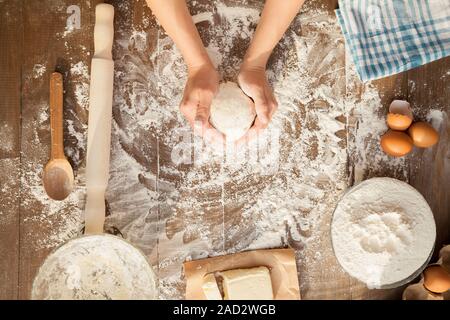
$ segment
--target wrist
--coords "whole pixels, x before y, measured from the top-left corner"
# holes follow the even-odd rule
[[[240,69],[241,73],[243,71],[260,72],[265,73],[266,71],[266,64],[264,63],[258,63],[254,61],[249,61],[244,59],[241,65]]]
[[[187,64],[188,74],[194,74],[198,72],[200,70],[204,70],[211,69],[215,70],[215,68],[212,62],[209,57],[210,56],[203,56],[201,57],[197,57],[199,58],[194,61],[187,61]]]
[[[244,69],[259,70],[265,70],[266,68],[267,63],[271,53],[253,54],[250,49],[245,56],[243,60],[241,69],[244,68]]]

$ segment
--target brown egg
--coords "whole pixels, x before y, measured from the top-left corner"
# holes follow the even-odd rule
[[[413,119],[405,115],[397,114],[393,113],[389,113],[387,116],[387,123],[389,127],[390,128],[394,130],[398,130],[402,131],[408,129],[411,124],[413,120]]]
[[[417,122],[412,125],[408,130],[408,132],[412,139],[415,146],[423,148],[429,147],[437,143],[439,139],[439,136],[436,130],[432,126],[427,123],[423,122]]]
[[[398,130],[402,131],[407,129],[411,124],[413,120],[413,115],[411,110],[410,105],[407,101],[399,100],[393,100],[389,108],[389,112],[387,116],[387,123],[389,127],[394,130]]]
[[[439,265],[431,265],[425,269],[424,274],[424,284],[425,288],[432,292],[437,293],[441,293],[445,292],[450,289],[450,275],[444,268]]]
[[[406,133],[398,131],[390,130],[384,134],[381,138],[381,146],[384,151],[389,155],[397,157],[403,156],[407,154],[412,150],[413,146],[413,141]]]

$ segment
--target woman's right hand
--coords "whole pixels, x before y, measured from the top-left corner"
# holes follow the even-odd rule
[[[188,78],[184,91],[184,95],[180,105],[180,110],[187,120],[193,129],[195,134],[202,136],[206,142],[214,144],[223,144],[225,140],[225,136],[212,126],[209,121],[211,103],[219,88],[219,76],[212,64],[208,63],[197,67],[189,67]]]

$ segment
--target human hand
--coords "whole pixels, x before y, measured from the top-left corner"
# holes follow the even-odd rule
[[[185,117],[196,134],[203,137],[206,142],[214,144],[223,144],[225,140],[225,136],[212,126],[209,121],[210,113],[210,108],[212,101],[218,90],[219,84],[219,75],[213,66],[209,64],[206,64],[199,67],[189,68],[188,79],[185,87],[182,101],[180,105],[180,110]]]
[[[257,115],[254,123],[245,136],[238,140],[238,144],[247,141],[251,138],[256,136],[259,132],[267,127],[273,115],[278,108],[278,104],[274,96],[273,91],[267,80],[265,67],[247,65],[244,63],[241,67],[238,77],[238,82],[241,88],[246,95],[253,99]]]

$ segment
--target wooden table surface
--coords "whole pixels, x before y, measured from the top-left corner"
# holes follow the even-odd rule
[[[55,0],[33,1],[11,0],[0,2],[0,179],[0,299],[29,299],[33,278],[45,258],[54,247],[77,235],[70,232],[43,246],[42,240],[55,236],[54,230],[64,230],[64,225],[71,221],[71,211],[82,212],[85,148],[78,142],[84,138],[71,135],[67,127],[75,127],[75,132],[85,132],[87,123],[86,101],[81,101],[77,95],[88,83],[83,74],[70,72],[74,62],[80,61],[89,66],[93,51],[93,29],[95,5],[101,1],[87,0]],[[405,177],[389,165],[385,169],[366,167],[362,178],[377,176],[397,177],[407,181],[423,194],[433,210],[437,226],[437,248],[450,241],[450,88],[449,81],[450,59],[446,58],[398,75],[372,82],[373,86],[379,90],[384,107],[394,98],[405,98],[412,104],[417,118],[424,119],[430,109],[443,110],[443,121],[440,127],[441,138],[438,145],[428,150],[415,150],[407,159],[404,169],[409,173]],[[179,185],[183,170],[188,171],[190,167],[177,168],[169,162],[170,147],[161,142],[171,129],[170,124],[164,124],[162,132],[147,132],[144,139],[124,144],[124,149],[156,178],[139,175],[140,187],[157,193],[159,204],[143,213],[145,225],[148,214],[157,217],[157,223],[148,223],[145,240],[139,234],[127,233],[127,239],[138,239],[161,278],[167,273],[165,256],[183,248],[163,244],[182,237],[183,244],[195,240],[195,236],[188,232],[197,218],[190,212],[172,212],[164,188],[166,184]],[[80,186],[78,204],[73,202],[54,214],[41,215],[48,207],[39,202],[36,195],[43,194],[37,179],[48,158],[50,135],[48,119],[40,119],[48,110],[48,77],[55,69],[65,75],[65,143]],[[323,270],[311,270],[303,263],[299,262],[299,275],[302,299],[395,299],[400,297],[403,288],[388,290],[370,290],[343,272],[326,272],[337,264],[333,256],[326,256],[323,262]],[[233,184],[226,184],[206,191],[201,188],[180,191],[182,196],[205,198],[206,226],[220,221],[224,231],[244,222]],[[168,38],[159,28],[143,0],[115,0],[109,2],[116,6],[116,39],[129,38],[133,30],[143,30],[153,39],[162,40]],[[356,175],[352,150],[360,118],[348,113],[344,118],[346,143],[349,151],[347,178],[351,187]],[[164,58],[160,58],[157,66],[148,57],[162,48],[160,42],[149,40],[143,53],[130,50],[129,57],[138,59],[149,72],[164,67]],[[357,100],[369,89],[344,68],[339,71],[345,83],[343,95]],[[64,37],[69,5],[77,5],[81,10],[81,29]],[[318,8],[332,15],[337,1],[307,1],[301,14]],[[189,2],[190,10],[195,14],[199,8],[213,10],[217,2],[198,0]],[[227,5],[238,5],[261,9],[263,1],[221,0]],[[184,287],[178,283],[177,287],[163,296],[167,298],[182,298]],[[240,237],[234,237],[221,244],[223,249],[240,247]],[[121,44],[116,41],[114,52],[116,59],[122,58]],[[139,185],[133,190],[126,190],[123,201],[140,191]],[[209,27],[199,26],[202,38],[208,40]],[[118,127],[123,120],[115,105],[114,118]],[[236,55],[241,59],[245,51],[237,46]],[[115,87],[116,97],[127,89]],[[336,62],[346,66],[350,63],[344,58]],[[161,98],[161,107],[171,102]],[[277,50],[275,55],[282,56],[284,50]],[[178,269],[183,261],[176,261],[175,265]],[[211,233],[211,243],[218,236]],[[301,258],[303,249],[296,248]],[[216,26],[221,24],[221,20],[214,20]],[[114,215],[114,208],[110,208],[109,214]],[[136,208],[131,214],[140,214]],[[81,221],[78,215],[74,220]]]

